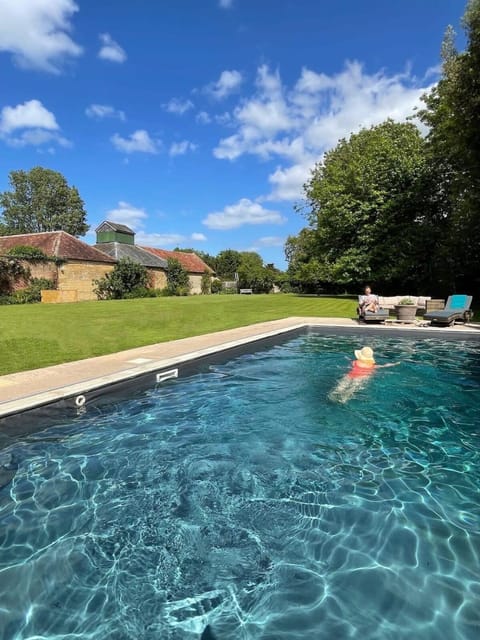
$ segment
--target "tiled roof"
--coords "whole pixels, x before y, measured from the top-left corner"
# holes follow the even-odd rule
[[[146,267],[160,268],[166,270],[167,268],[167,261],[159,256],[153,255],[139,246],[132,245],[116,242],[110,242],[108,243],[100,243],[95,246],[98,251],[103,252],[116,260],[127,258]]]
[[[81,261],[115,263],[115,260],[75,237],[63,231],[53,231],[51,232],[45,232],[29,234],[23,234],[7,236],[0,236],[0,254],[5,254],[11,249],[17,246],[30,246],[40,249],[49,257],[55,257],[67,260],[77,260]]]
[[[213,274],[213,270],[196,254],[177,251],[170,251],[162,249],[147,247],[141,247],[146,251],[165,260],[172,258],[177,259],[184,268],[190,273],[203,273],[207,271]]]
[[[134,231],[132,229],[125,225],[109,221],[104,221],[96,228],[96,232],[103,230],[104,226],[108,226],[111,230],[120,232],[134,235]]]

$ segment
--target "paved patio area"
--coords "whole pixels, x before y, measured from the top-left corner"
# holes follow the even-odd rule
[[[306,326],[361,327],[368,333],[370,326],[361,325],[355,320],[344,318],[291,317],[284,319],[256,324],[200,336],[141,347],[108,355],[57,365],[35,370],[0,376],[0,417],[8,415],[116,382],[134,377],[152,371],[164,369],[198,357],[206,355]],[[457,325],[448,329],[448,332],[478,333],[478,327]],[[422,332],[435,334],[440,329],[429,327],[422,327]],[[418,325],[399,325],[403,329],[418,329]],[[376,329],[392,330],[392,326],[375,325]]]

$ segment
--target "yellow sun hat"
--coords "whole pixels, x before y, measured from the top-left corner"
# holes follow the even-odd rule
[[[356,359],[366,363],[373,364],[375,363],[373,352],[373,350],[369,347],[364,347],[360,350],[356,350],[354,351]]]

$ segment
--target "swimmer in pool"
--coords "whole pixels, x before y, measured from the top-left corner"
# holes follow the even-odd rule
[[[337,402],[344,403],[351,399],[356,392],[365,387],[370,376],[374,373],[376,369],[395,366],[401,363],[390,363],[379,365],[375,363],[373,351],[370,347],[365,347],[354,351],[355,357],[350,370],[339,382],[335,388],[328,395],[329,399]]]

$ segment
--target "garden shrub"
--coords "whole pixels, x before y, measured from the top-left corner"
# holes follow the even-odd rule
[[[22,265],[20,260],[12,256],[13,257],[0,256],[0,293],[7,294],[12,290],[14,282],[20,279],[27,280],[30,276],[30,270],[26,267]]]
[[[212,279],[211,273],[209,271],[205,271],[202,275],[201,282],[201,293],[205,295],[209,295],[211,293]]]
[[[171,295],[176,295],[181,296],[190,294],[190,282],[188,273],[178,260],[170,258],[167,261],[167,288]]]
[[[28,260],[34,262],[45,262],[49,260],[48,256],[39,248],[25,245],[18,245],[8,250],[7,255],[15,257],[21,259]]]
[[[129,292],[123,295],[124,299],[147,298],[153,298],[158,296],[157,290],[148,288],[146,287],[140,286],[136,287]]]
[[[22,304],[37,303],[41,302],[41,290],[50,289],[56,289],[55,282],[49,279],[43,278],[33,278],[26,288],[20,289],[7,296],[0,296],[0,304]]]
[[[211,283],[211,292],[212,294],[216,294],[222,292],[223,286],[223,285],[222,281],[218,279],[214,279]]]
[[[99,300],[116,299],[120,299],[124,298],[134,290],[140,288],[147,288],[148,282],[148,274],[147,270],[144,266],[129,259],[125,258],[118,261],[112,272],[105,275],[105,277],[94,281],[94,292]]]

